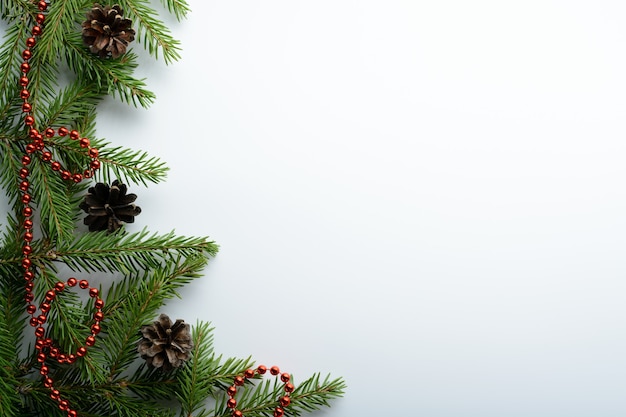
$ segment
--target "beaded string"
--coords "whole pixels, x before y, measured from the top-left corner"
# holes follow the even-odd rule
[[[28,88],[29,82],[28,74],[31,68],[29,61],[32,57],[32,51],[42,33],[47,11],[49,4],[43,0],[37,2],[38,13],[35,18],[35,23],[31,30],[31,36],[26,39],[26,47],[21,54],[23,61],[20,66],[21,76],[18,81],[22,89],[19,96],[23,101],[21,108],[24,115],[23,123],[28,130],[30,141],[26,146],[18,175],[19,187],[21,194],[23,220],[22,224],[23,234],[23,241],[21,265],[24,271],[26,312],[30,315],[29,324],[35,328],[37,361],[40,365],[40,373],[44,380],[44,386],[50,390],[50,398],[58,403],[59,409],[66,412],[68,417],[78,417],[78,412],[73,409],[68,401],[62,397],[49,373],[49,367],[45,364],[51,358],[62,364],[71,364],[87,354],[87,349],[95,344],[97,334],[101,331],[100,324],[104,317],[102,310],[105,304],[99,296],[99,289],[90,287],[87,280],[79,280],[73,277],[64,282],[58,281],[53,288],[46,292],[44,301],[37,307],[33,302],[35,298],[33,291],[34,287],[35,269],[31,259],[33,234],[33,209],[30,204],[32,199],[30,192],[29,167],[34,155],[38,153],[41,160],[50,164],[50,168],[59,174],[63,180],[78,183],[87,178],[91,178],[100,165],[98,149],[91,146],[88,138],[81,137],[79,132],[65,127],[37,129],[32,105],[29,101],[31,94]],[[53,301],[59,293],[76,286],[88,292],[89,296],[94,299],[95,310],[91,332],[82,345],[73,353],[62,352],[52,339],[46,336],[45,324]],[[91,159],[89,167],[82,172],[71,172],[63,167],[61,163],[53,159],[53,154],[45,147],[49,139],[66,136],[74,141],[78,141],[79,145]]]
[[[233,385],[229,386],[226,391],[229,398],[226,404],[229,409],[233,409],[232,416],[235,417],[243,417],[243,413],[237,407],[237,402],[235,398],[238,388],[244,385],[246,380],[252,378],[256,375],[264,375],[268,370],[266,366],[261,365],[254,369],[248,369],[241,375],[239,375],[234,378]],[[285,412],[283,409],[291,404],[290,394],[294,391],[295,387],[290,381],[291,377],[289,373],[281,373],[279,367],[273,366],[269,369],[270,375],[277,376],[280,374],[280,379],[284,384],[284,389],[285,395],[281,396],[278,400],[279,405],[275,407],[273,414],[274,417],[283,417]]]

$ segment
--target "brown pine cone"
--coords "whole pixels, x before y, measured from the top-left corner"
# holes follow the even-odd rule
[[[98,231],[107,230],[111,233],[117,230],[122,226],[122,222],[129,223],[134,223],[134,217],[141,213],[141,208],[132,203],[138,198],[135,194],[127,194],[127,186],[115,180],[110,187],[106,184],[102,183],[97,183],[94,187],[90,187],[86,196],[79,206],[84,211],[89,214],[84,220],[84,224],[88,225],[90,231]]]
[[[164,371],[168,371],[172,369],[181,367],[191,356],[190,352],[193,348],[193,342],[191,336],[189,324],[185,324],[183,320],[177,319],[174,324],[166,314],[161,314],[158,319],[151,325],[142,326],[141,333],[143,336],[138,345],[137,350],[141,357],[146,360],[147,364],[156,368],[160,368]]]
[[[86,19],[82,24],[82,38],[85,45],[89,46],[91,52],[103,58],[111,57],[116,58],[125,53],[129,43],[133,41],[135,37],[135,30],[131,28],[132,24],[130,19],[122,18],[123,11],[119,5],[109,6],[102,6],[98,3],[95,3],[91,10],[86,15]]]

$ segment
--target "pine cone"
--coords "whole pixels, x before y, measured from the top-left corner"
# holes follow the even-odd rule
[[[138,345],[137,350],[141,356],[149,365],[166,371],[183,366],[185,361],[190,358],[190,352],[193,347],[193,343],[190,332],[190,325],[179,319],[173,324],[170,318],[166,314],[161,314],[158,320],[151,325],[143,326],[141,330],[143,337]]]
[[[99,3],[95,3],[91,10],[86,15],[87,20],[82,23],[82,38],[85,45],[89,46],[91,52],[98,55],[102,58],[112,57],[116,58],[125,53],[129,43],[133,41],[135,37],[135,30],[131,28],[132,23],[130,19],[123,18],[123,13],[122,8],[118,5],[102,7]]]
[[[83,210],[89,215],[84,219],[84,224],[89,225],[89,231],[98,231],[107,230],[111,233],[117,230],[122,226],[122,222],[133,223],[135,216],[141,213],[141,208],[132,203],[136,200],[137,196],[134,194],[127,194],[127,186],[115,180],[110,187],[103,183],[97,183],[94,187],[90,187],[86,196],[79,206]]]

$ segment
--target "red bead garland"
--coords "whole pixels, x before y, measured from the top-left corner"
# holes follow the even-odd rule
[[[42,161],[49,163],[52,170],[59,173],[62,179],[67,181],[80,182],[85,178],[91,178],[95,170],[100,167],[98,148],[91,147],[89,139],[82,137],[78,131],[60,127],[56,130],[51,127],[44,128],[42,133],[35,127],[36,121],[33,115],[34,107],[29,101],[31,94],[28,88],[30,81],[27,75],[32,68],[29,62],[33,55],[32,49],[43,32],[43,27],[46,17],[43,13],[48,10],[48,3],[42,0],[37,2],[39,12],[35,19],[36,23],[31,30],[32,36],[26,39],[26,47],[21,54],[23,61],[20,65],[21,76],[18,81],[21,87],[20,97],[23,101],[21,108],[24,115],[24,125],[29,128],[29,137],[32,141],[26,145],[21,161],[22,167],[18,172],[21,201],[24,206],[22,210],[23,219],[22,223],[24,244],[22,248],[22,256],[21,264],[24,271],[26,312],[30,315],[29,324],[35,328],[37,360],[40,364],[40,373],[44,379],[44,386],[51,390],[50,398],[57,402],[60,410],[67,412],[68,417],[78,417],[78,412],[70,407],[69,402],[61,397],[59,390],[54,387],[54,381],[49,375],[49,369],[45,362],[50,358],[57,360],[57,362],[71,364],[87,354],[87,349],[95,344],[95,337],[101,330],[100,323],[104,318],[103,310],[104,305],[97,288],[90,288],[88,281],[70,278],[65,282],[57,282],[53,288],[45,293],[45,301],[37,307],[34,303],[33,282],[35,275],[33,262],[30,256],[33,250],[30,244],[33,239],[33,210],[30,204],[32,198],[29,191],[31,185],[28,179],[30,172],[28,168],[32,161],[32,154],[39,153]],[[43,326],[47,321],[52,302],[58,294],[76,285],[80,288],[88,291],[90,297],[94,299],[95,313],[93,317],[94,322],[91,327],[91,334],[85,339],[85,343],[73,353],[62,353],[51,338],[46,337],[46,330]],[[53,153],[45,148],[44,138],[50,139],[56,136],[63,137],[69,135],[70,139],[78,141],[80,147],[86,149],[86,153],[91,159],[88,167],[82,172],[73,173],[63,167],[59,161],[53,160]],[[36,314],[39,308],[40,314]]]
[[[244,385],[246,380],[252,378],[256,375],[264,375],[268,371],[267,367],[263,365],[259,365],[256,369],[248,369],[242,374],[234,377],[233,384],[227,388],[226,392],[229,397],[226,404],[228,408],[233,409],[232,416],[235,417],[243,417],[243,412],[237,409],[237,401],[235,397],[238,388]],[[269,370],[271,375],[276,376],[280,375],[280,379],[284,384],[284,389],[285,395],[281,396],[278,400],[279,405],[275,407],[273,414],[274,417],[284,417],[284,408],[291,404],[291,400],[290,395],[295,389],[294,385],[290,382],[291,378],[290,374],[286,373],[280,373],[280,369],[276,366],[272,366]]]

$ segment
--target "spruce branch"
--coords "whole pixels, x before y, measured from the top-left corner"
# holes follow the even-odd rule
[[[218,246],[206,238],[177,236],[173,231],[165,234],[151,233],[145,229],[141,231],[129,234],[119,233],[108,234],[104,232],[86,233],[70,243],[62,241],[54,250],[42,256],[44,262],[61,262],[71,269],[77,271],[90,271],[119,272],[129,275],[137,272],[161,268],[166,264],[178,263],[179,258],[199,255],[214,256],[218,250]],[[40,259],[35,255],[32,259]]]
[[[126,183],[131,183],[147,185],[148,182],[157,183],[164,180],[169,170],[165,162],[156,157],[151,157],[147,152],[140,150],[133,150],[122,147],[115,147],[109,148],[104,145],[99,158],[102,164],[101,168],[96,174],[95,178],[101,182],[110,183],[114,180],[118,179]]]
[[[161,0],[161,3],[166,6],[168,11],[175,16],[178,21],[181,21],[182,19],[187,17],[187,15],[191,10],[186,0]]]
[[[137,37],[152,56],[158,59],[160,50],[162,52],[164,63],[169,64],[180,59],[180,41],[172,37],[170,30],[159,18],[157,13],[153,8],[149,6],[150,0],[119,0],[119,3],[122,7],[127,17],[133,20],[137,25]]]
[[[155,94],[147,89],[145,80],[134,78],[133,72],[137,66],[137,55],[131,52],[126,53],[118,59],[102,60],[84,47],[79,33],[67,34],[68,39],[64,54],[66,62],[71,70],[79,77],[84,78],[109,94],[135,106],[149,107],[155,100]]]

